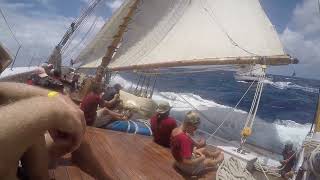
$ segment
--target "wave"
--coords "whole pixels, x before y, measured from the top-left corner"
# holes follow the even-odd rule
[[[156,101],[160,101],[160,100],[169,102],[169,103],[173,108],[174,110],[179,111],[191,110],[194,106],[197,110],[207,110],[210,108],[217,108],[232,109],[232,107],[227,106],[219,104],[211,100],[207,100],[198,95],[190,93],[186,93],[164,92],[159,92],[155,91],[153,95],[153,99]],[[130,90],[132,87],[136,87],[136,84],[129,81],[125,79],[119,75],[116,75],[112,80],[110,84],[114,84],[115,82],[121,84],[126,90]],[[235,109],[234,111],[242,113],[247,113],[244,111],[239,109]]]
[[[288,141],[290,141],[294,143],[297,146],[301,145],[304,139],[309,132],[311,127],[311,124],[307,123],[308,124],[300,124],[295,122],[291,120],[278,120],[273,123],[272,123],[276,128],[278,133],[281,138],[281,143],[283,144]]]
[[[273,82],[269,80],[267,80],[263,81],[267,84],[269,84],[274,87],[280,89],[293,89],[305,91],[306,92],[317,93],[320,91],[317,88],[309,87],[302,86],[291,82]]]
[[[278,81],[280,82],[274,82],[270,80],[264,80],[262,81],[266,84],[272,85],[271,86],[276,88],[279,89],[283,90],[290,89],[302,90],[303,91],[313,93],[319,93],[319,89],[312,87],[307,87],[296,84],[288,81],[289,82],[284,82]],[[248,82],[242,81],[238,81],[237,82],[242,83],[246,83]],[[288,79],[290,78],[285,78]]]
[[[211,100],[205,99],[198,95],[190,93],[162,92],[154,92],[153,98],[155,101],[164,100],[169,102],[172,107],[171,115],[175,117],[178,120],[183,120],[185,113],[194,107],[207,117],[202,119],[201,130],[211,133],[225,120],[226,116],[230,113],[227,120],[217,135],[220,137],[235,141],[239,141],[240,137],[240,132],[244,125],[248,113],[245,111],[237,109],[231,112],[231,107],[217,103]],[[247,141],[251,143],[274,151],[280,153],[285,143],[290,140],[297,146],[301,145],[310,128],[311,124],[300,124],[290,120],[277,120],[273,123],[269,123],[258,117],[257,116],[253,128],[253,134]],[[112,79],[111,84],[118,83],[122,85],[127,90],[129,90],[137,85],[125,79],[119,75],[117,75]],[[293,83],[287,82],[267,82],[270,84],[282,89],[286,88],[297,87]],[[186,103],[186,99],[190,104]]]

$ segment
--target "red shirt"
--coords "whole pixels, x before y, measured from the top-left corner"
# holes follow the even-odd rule
[[[172,130],[177,127],[176,121],[172,118],[171,117],[167,117],[166,119],[161,120],[159,124],[157,122],[157,116],[155,116],[151,118],[151,129],[154,137],[154,141],[159,144],[166,147],[170,147],[170,138]]]
[[[103,101],[99,95],[92,92],[83,98],[80,109],[84,112],[84,114],[87,125],[93,125],[94,122],[96,117],[96,113],[98,106],[99,105],[103,105]]]
[[[184,159],[190,159],[192,156],[192,154],[194,146],[192,139],[186,134],[185,133],[181,133],[179,134],[171,137],[171,152],[176,161],[180,162]]]
[[[33,82],[31,79],[27,80],[26,84],[27,83],[29,85],[33,85]]]

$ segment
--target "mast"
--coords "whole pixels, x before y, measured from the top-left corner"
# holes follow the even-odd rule
[[[110,46],[109,45],[106,53],[102,60],[100,67],[100,68],[97,69],[96,76],[96,80],[101,81],[100,78],[101,77],[102,78],[106,73],[105,69],[109,64],[117,48],[118,47],[125,32],[132,17],[136,11],[140,0],[134,0],[134,1],[133,5],[129,8],[129,11],[127,15],[123,18],[123,22],[119,27],[117,34],[113,37],[113,40]]]
[[[113,36],[113,39],[110,45],[108,46],[107,51],[103,57],[100,66],[98,66],[96,71],[96,75],[94,79],[88,79],[88,81],[86,81],[84,86],[81,92],[80,93],[80,97],[83,97],[88,94],[91,89],[92,85],[96,83],[100,84],[102,80],[102,78],[106,75],[107,71],[106,69],[110,62],[115,52],[121,41],[130,21],[132,17],[136,11],[140,0],[134,0],[133,4],[129,7],[129,11],[128,12],[123,19],[123,22],[119,25],[117,33]]]

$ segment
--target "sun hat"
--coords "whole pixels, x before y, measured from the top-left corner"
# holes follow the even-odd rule
[[[163,114],[168,112],[168,110],[169,112],[171,108],[169,103],[165,101],[160,101],[158,104],[158,106],[156,110],[157,113]]]
[[[186,114],[184,122],[187,123],[197,126],[200,124],[200,118],[198,113],[194,111],[190,111]]]

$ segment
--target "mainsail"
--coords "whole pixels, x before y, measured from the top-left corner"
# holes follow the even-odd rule
[[[4,71],[10,64],[12,62],[12,58],[11,57],[4,47],[3,47],[0,42],[0,73]]]
[[[281,43],[273,26],[264,12],[258,0],[217,0],[213,1],[207,0],[148,0],[141,2],[136,13],[133,17],[112,61],[108,67],[112,70],[125,70],[180,66],[201,65],[253,64],[288,64],[292,62],[291,58],[285,54]],[[109,45],[112,37],[121,24],[121,21],[130,7],[131,1],[126,1],[99,33],[97,36],[80,55],[77,60],[83,63],[83,68],[95,68],[101,64],[101,60]]]

